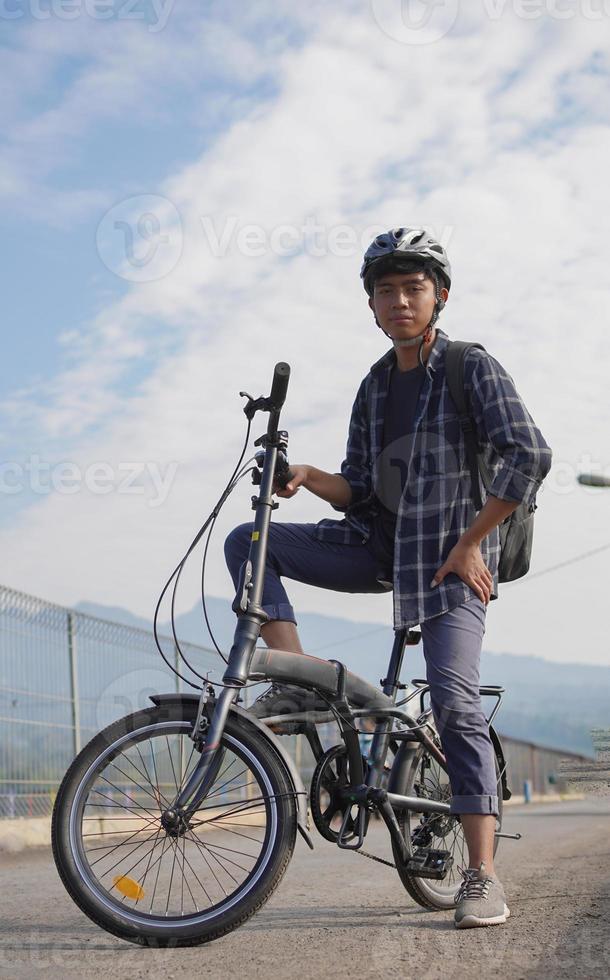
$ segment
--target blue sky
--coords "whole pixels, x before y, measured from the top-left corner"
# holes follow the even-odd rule
[[[3,493],[0,534],[9,585],[67,604],[84,599],[123,606],[148,616],[167,570],[214,502],[242,441],[239,389],[265,390],[274,361],[287,358],[294,367],[288,411],[292,458],[335,471],[341,463],[351,402],[359,381],[386,346],[371,322],[358,279],[361,252],[374,230],[402,224],[425,225],[447,244],[456,275],[442,325],[451,336],[480,341],[507,366],[556,456],[537,515],[535,566],[539,570],[603,543],[610,497],[577,487],[579,469],[609,467],[607,381],[610,353],[601,311],[608,291],[608,253],[604,220],[609,203],[608,55],[599,47],[605,23],[585,18],[523,20],[508,3],[499,19],[487,16],[485,4],[462,5],[453,27],[426,40],[387,32],[391,2],[321,4],[182,2],[167,6],[163,29],[153,32],[154,9],[148,5],[148,21],[121,19],[118,0],[115,18],[104,24],[86,15],[0,22],[2,66],[0,190],[4,219],[4,305],[9,341],[0,368],[3,463],[21,465],[34,457],[79,469],[77,490],[53,489],[37,494],[24,475],[18,493]],[[573,659],[557,609],[580,615],[592,604],[604,605],[605,554],[514,588],[489,616],[489,648]],[[302,608],[385,622],[389,614],[385,598],[339,596],[295,586],[292,594]],[[248,487],[230,500],[218,524],[218,547],[211,558],[210,591],[229,597],[231,585],[222,559],[221,535],[249,515]],[[283,505],[282,520],[316,520],[331,514],[310,494]],[[588,661],[607,657],[603,626],[593,618],[584,628]],[[92,489],[82,475],[99,465],[112,473],[110,490]],[[121,472],[139,464],[138,494],[121,491]],[[313,253],[303,230],[309,221],[320,227],[321,251]],[[192,574],[181,601],[186,609],[196,601],[197,574]],[[219,255],[209,228],[227,240]],[[247,244],[252,233],[264,243],[256,254]],[[291,234],[292,246],[282,253],[282,234]],[[137,262],[124,251],[131,235]],[[351,243],[336,244],[341,228]]]
[[[158,187],[167,174],[203,154],[243,107],[244,100],[261,106],[273,91],[273,79],[262,77],[251,86],[246,78],[223,76],[219,59],[200,77],[168,85],[166,79],[151,80],[141,104],[126,112],[110,112],[110,117],[97,121],[95,111],[72,138],[49,135],[61,164],[47,166],[43,150],[32,170],[49,171],[43,187],[46,198],[94,193],[109,201]],[[0,367],[1,389],[30,383],[59,371],[63,351],[56,341],[59,334],[91,319],[100,308],[125,290],[125,284],[100,263],[95,241],[94,213],[89,209],[62,219],[61,210],[50,223],[47,215],[7,195],[4,201],[4,236],[7,243],[4,286],[5,306],[14,325],[11,346]],[[69,50],[53,62],[52,68],[18,105],[14,130],[53,111],[65,100],[94,63],[96,40],[93,36],[89,54]],[[27,61],[29,37],[48,29],[49,22],[26,17],[3,26],[2,48]],[[97,21],[85,26],[98,32],[115,25]],[[193,111],[192,91],[206,96],[197,100],[197,113]],[[28,162],[37,154],[34,148],[23,153]],[[69,33],[70,23],[59,23],[60,32]],[[176,25],[176,35],[182,35],[188,24]],[[125,25],[141,32],[140,20]],[[257,24],[257,31],[264,27],[271,34],[273,24]],[[135,10],[146,11],[147,4],[140,4]],[[12,143],[10,127],[6,143]]]

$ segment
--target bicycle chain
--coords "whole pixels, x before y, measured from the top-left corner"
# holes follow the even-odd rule
[[[354,852],[361,856],[393,868],[397,868],[396,867],[395,863],[382,858],[378,856],[372,854],[361,849],[359,849]]]

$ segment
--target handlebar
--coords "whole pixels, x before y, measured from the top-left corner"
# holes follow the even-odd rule
[[[267,434],[270,439],[276,439],[280,413],[285,401],[291,369],[287,362],[278,362],[275,367],[270,397],[253,398],[246,392],[241,390],[240,395],[248,398],[248,402],[244,407],[244,412],[249,420],[253,419],[254,415],[259,411],[269,412],[269,420]]]
[[[269,400],[272,404],[272,406],[277,412],[281,409],[285,401],[291,369],[289,365],[285,362],[278,362],[275,367],[271,392]]]
[[[277,433],[281,411],[286,397],[290,373],[290,366],[285,362],[278,362],[275,367],[272,385],[271,393],[268,399],[264,399],[265,410],[269,412],[269,417],[267,431],[267,436],[269,440],[274,442],[277,438]]]

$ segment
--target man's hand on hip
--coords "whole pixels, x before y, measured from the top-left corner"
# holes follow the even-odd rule
[[[444,579],[447,574],[452,572],[458,575],[466,584],[470,586],[485,605],[489,604],[493,583],[493,578],[482,557],[479,545],[459,542],[452,549],[443,565],[436,572],[431,583],[431,587],[435,587]]]

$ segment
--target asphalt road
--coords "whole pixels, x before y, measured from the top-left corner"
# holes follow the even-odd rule
[[[66,978],[128,977],[132,980],[200,976],[226,980],[264,977],[268,980],[357,977],[361,980],[404,977],[416,980],[487,978],[605,978],[610,977],[610,799],[588,799],[584,801],[507,808],[504,830],[523,833],[521,842],[502,841],[497,858],[498,872],[504,882],[512,914],[506,925],[476,930],[454,930],[451,913],[424,912],[411,901],[393,870],[339,850],[316,835],[313,854],[300,840],[285,878],[269,903],[241,929],[210,945],[177,951],[147,950],[121,941],[99,930],[73,905],[57,877],[49,850],[30,851],[12,857],[0,856],[0,977],[23,980],[48,976]],[[384,832],[376,826],[365,842],[368,850],[388,857]]]

